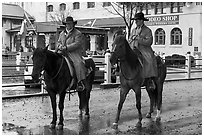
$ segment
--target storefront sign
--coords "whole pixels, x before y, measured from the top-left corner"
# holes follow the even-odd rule
[[[191,46],[192,46],[192,42],[193,32],[193,28],[189,28],[189,36],[188,45]]]
[[[146,21],[145,24],[149,26],[156,25],[172,25],[179,24],[179,15],[169,15],[165,16],[160,16],[146,17],[150,20],[148,21]]]

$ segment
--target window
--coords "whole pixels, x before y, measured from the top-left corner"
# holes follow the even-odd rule
[[[53,12],[53,5],[48,5],[47,8],[47,12]]]
[[[55,34],[50,34],[49,41],[49,45],[51,48],[51,50],[55,50]]]
[[[172,28],[171,35],[171,45],[181,45],[182,43],[182,33],[180,29],[178,28],[174,28],[173,30]]]
[[[12,20],[12,23],[15,25],[21,25],[22,24],[22,20]]]
[[[103,7],[111,6],[111,2],[103,2]]]
[[[146,4],[144,7],[143,12],[145,15],[150,15],[151,13],[151,5],[150,4]]]
[[[155,8],[155,14],[164,14],[165,12],[164,7],[164,3],[162,2],[158,3],[156,3]]]
[[[78,2],[74,2],[73,5],[73,9],[79,9],[80,7],[80,3]]]
[[[33,47],[33,37],[31,36],[26,36],[25,41],[25,47],[28,48],[29,53],[31,51],[31,47]]]
[[[87,2],[87,8],[94,8],[95,6],[95,2]]]
[[[196,2],[196,5],[202,5],[202,2]],[[192,2],[191,1],[191,3],[192,3]]]
[[[183,2],[172,2],[171,5],[171,13],[182,13],[183,12],[183,8],[184,4]]]
[[[165,31],[161,28],[160,28],[156,30],[155,33],[155,45],[165,45]]]
[[[61,3],[60,6],[60,11],[65,11],[66,9],[66,4],[65,3]]]

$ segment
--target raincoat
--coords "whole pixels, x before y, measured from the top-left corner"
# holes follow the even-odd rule
[[[129,42],[132,49],[134,50],[135,46],[140,51],[143,57],[143,76],[144,78],[157,77],[158,74],[157,69],[156,57],[155,56],[151,46],[153,41],[152,33],[151,29],[150,29],[145,25],[143,25],[139,30],[137,27],[133,29],[131,34],[130,37]],[[135,38],[137,36],[139,37],[137,41]]]
[[[78,82],[85,79],[86,77],[86,69],[84,59],[83,60],[82,55],[84,48],[84,41],[83,36],[81,32],[75,28],[73,28],[69,33],[65,30],[61,32],[58,41],[58,47],[61,43],[61,45],[66,46],[66,50],[62,52],[64,53],[63,54],[70,57],[73,62],[76,73],[76,74],[78,81]]]

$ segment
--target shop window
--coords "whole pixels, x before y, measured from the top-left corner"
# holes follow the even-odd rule
[[[165,45],[165,31],[161,28],[160,28],[156,30],[155,33],[155,45]]]
[[[66,9],[66,4],[65,3],[61,3],[60,6],[60,11],[65,11]]]
[[[47,12],[53,12],[53,5],[48,5],[47,8]]]
[[[87,2],[87,8],[94,8],[95,6],[95,2]]]
[[[178,28],[174,28],[173,30],[172,28],[171,35],[171,45],[181,45],[182,43],[182,31]]]
[[[73,9],[79,9],[80,7],[80,3],[78,2],[74,2],[73,5]]]
[[[164,14],[165,12],[164,7],[164,3],[162,2],[158,2],[160,3],[156,3],[155,8],[155,14]]]
[[[171,13],[182,13],[183,11],[184,2],[172,2],[171,5]]]
[[[146,15],[151,15],[151,5],[150,4],[146,4],[143,8],[143,11],[142,12]]]
[[[202,2],[196,2],[196,5],[202,5]]]
[[[111,2],[103,2],[103,7],[111,6]]]

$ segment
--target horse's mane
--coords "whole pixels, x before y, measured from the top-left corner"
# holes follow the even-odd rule
[[[36,48],[35,51],[37,54],[43,54],[41,55],[46,54],[46,56],[50,59],[48,60],[52,60],[53,61],[59,59],[57,58],[62,58],[62,55],[56,52],[51,51],[46,49],[40,48]]]
[[[136,48],[136,52],[133,51],[130,46],[128,42],[125,37],[126,36],[121,35],[119,36],[118,36],[121,40],[122,43],[122,40],[126,50],[126,60],[131,67],[134,68],[138,67],[139,63],[138,65],[139,62],[137,53],[138,53]]]

